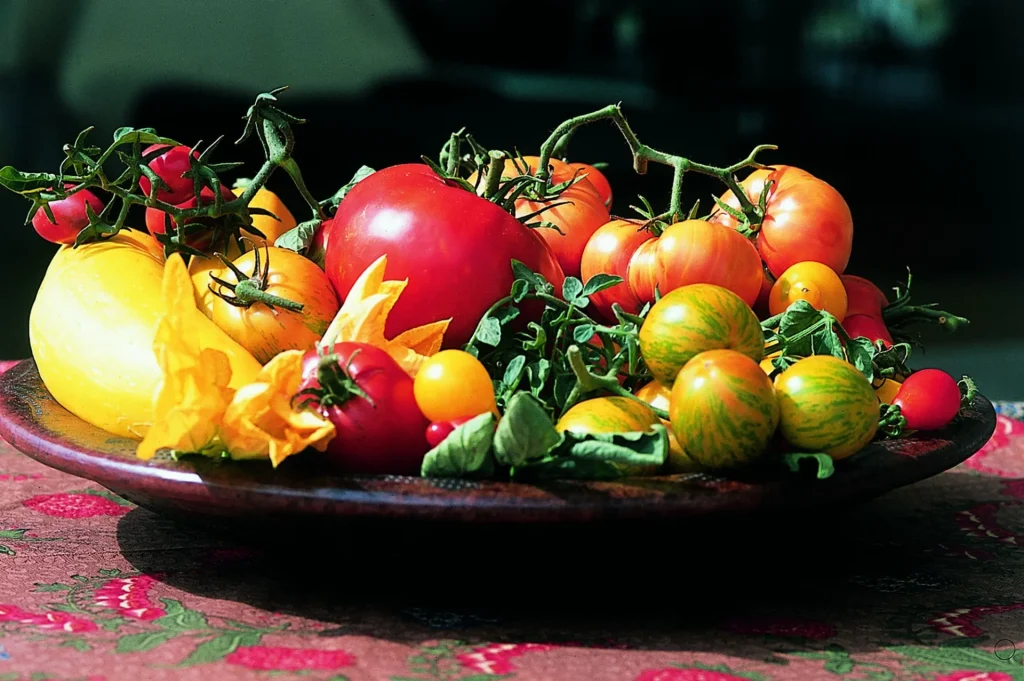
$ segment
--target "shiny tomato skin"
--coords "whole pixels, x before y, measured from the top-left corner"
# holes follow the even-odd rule
[[[718,286],[707,284],[694,284],[671,291],[650,309],[639,332],[641,355],[656,380],[667,386],[672,385],[679,370],[697,354],[714,349],[733,349],[751,358],[757,364],[764,356],[764,336],[758,319],[749,306],[733,292]]]
[[[418,475],[424,454],[430,449],[425,433],[429,422],[416,405],[413,389],[413,380],[387,352],[368,343],[337,343],[332,350],[339,364],[370,399],[354,395],[342,404],[314,406],[335,425],[337,435],[330,441],[325,455],[333,467],[344,473]],[[302,390],[322,388],[318,368],[321,359],[315,349],[304,354]]]
[[[670,420],[677,439],[689,457],[700,465],[712,470],[731,469],[751,463],[766,452],[779,420],[779,410],[772,382],[754,359],[734,350],[719,349],[703,352],[693,357],[679,372],[673,384],[670,401]]]
[[[463,417],[447,421],[437,421],[431,422],[426,431],[426,438],[428,443],[431,448],[438,446],[442,442],[459,426],[475,417]]]
[[[63,199],[49,202],[49,207],[56,222],[51,221],[45,210],[41,206],[32,217],[33,227],[42,238],[52,243],[61,244],[73,244],[81,230],[88,226],[89,220],[86,208],[87,204],[97,216],[104,208],[104,202],[88,189],[83,189]]]
[[[656,240],[643,243],[638,247],[629,265],[628,280],[633,293],[642,301],[654,301],[655,287],[663,295],[683,286],[694,284],[713,284],[734,292],[750,306],[754,305],[761,289],[763,278],[761,261],[753,244],[733,229],[702,220],[687,220],[668,226]]]
[[[795,264],[787,269],[776,281],[769,295],[769,312],[773,315],[781,314],[798,300],[804,300],[817,310],[824,310],[830,313],[841,323],[846,316],[848,304],[846,291],[839,276],[827,266],[814,261],[806,261]]]
[[[697,472],[701,467],[687,455],[679,443],[669,421],[663,418],[662,423],[667,428],[668,432],[670,449],[668,466],[669,472]],[[663,385],[656,381],[650,381],[635,392],[636,396],[656,408],[666,412],[670,411],[671,386]]]
[[[879,420],[878,400],[869,380],[856,368],[844,360],[828,355],[815,355],[798,360],[774,380],[780,408],[780,431],[786,441],[800,450],[826,453],[836,460],[845,458],[860,450],[870,442],[877,431]]]
[[[616,323],[612,307],[614,303],[618,303],[625,313],[637,314],[645,303],[634,294],[628,283],[628,268],[634,253],[642,243],[656,238],[652,232],[643,228],[643,222],[623,219],[615,219],[600,227],[590,238],[583,252],[581,262],[581,277],[585,282],[598,274],[608,274],[622,278],[623,282],[590,296],[591,306],[608,322]]]
[[[902,414],[907,421],[906,425],[910,430],[928,431],[941,429],[947,425],[956,417],[961,405],[961,393],[956,380],[946,372],[936,369],[923,369],[912,373],[902,384],[891,403],[900,407]]]
[[[606,208],[610,211],[612,206],[613,194],[611,186],[606,176],[598,169],[588,164],[579,162],[573,162],[568,164],[574,171],[578,171],[585,176],[586,180],[593,186]]]
[[[772,289],[776,280],[766,268],[762,267],[762,280],[761,287],[753,308],[759,319],[765,319],[771,315],[770,310],[770,297]]]
[[[181,177],[184,173],[190,170],[189,153],[189,148],[184,146],[169,147],[165,145],[153,144],[142,151],[144,155],[165,147],[167,151],[149,162],[148,166],[162,179],[169,189],[160,188],[157,193],[157,199],[176,206],[194,196],[194,185],[191,178]],[[148,177],[142,175],[139,180],[139,186],[142,193],[148,196],[151,189],[151,183]],[[198,159],[199,155],[197,150],[192,156]]]
[[[754,204],[758,201],[763,188],[768,181],[774,182],[768,193],[766,213],[757,237],[757,245],[761,256],[774,276],[779,276],[795,263],[808,260],[821,262],[841,274],[847,266],[852,251],[853,222],[849,207],[839,192],[826,182],[800,169],[790,166],[775,166],[774,169],[759,169],[750,174],[741,185]],[[713,219],[726,226],[737,227],[736,219],[720,210]],[[730,206],[739,210],[740,204],[731,191],[727,191],[720,199]]]
[[[534,230],[544,239],[553,252],[566,276],[580,277],[583,253],[588,241],[596,231],[610,220],[609,212],[593,188],[583,180],[561,192],[557,199],[546,201],[535,201],[520,198],[516,202],[516,217],[523,218],[544,209],[541,213],[526,222],[548,222],[557,226],[558,230],[548,227],[538,227]]]
[[[881,317],[876,317],[865,314],[847,315],[842,322],[843,328],[851,338],[865,337],[873,342],[881,340],[887,348],[892,348],[894,341],[890,333]]]
[[[843,274],[841,279],[847,294],[848,303],[847,316],[864,315],[881,318],[883,309],[888,305],[888,299],[882,290],[868,279],[854,275]]]
[[[197,230],[190,235],[187,240],[188,245],[199,250],[206,250],[213,246],[218,219],[203,217],[185,219],[185,224],[202,223],[210,228],[205,230]],[[167,213],[156,208],[147,207],[145,213],[145,219],[147,227],[151,234],[163,234],[166,230],[166,219]],[[202,205],[208,205],[213,203],[214,195],[213,191],[205,186],[201,191]],[[196,208],[199,204],[193,195],[182,203],[176,204],[176,208],[187,209]],[[233,192],[227,187],[222,185],[221,190],[222,201],[226,203],[236,198]],[[172,230],[176,227],[176,221],[171,217],[170,222]]]
[[[474,355],[458,349],[441,350],[426,360],[420,367],[414,379],[415,396],[421,411],[432,421],[449,421],[465,417],[471,418],[483,413],[497,411],[493,383],[485,367]]]
[[[413,327],[445,319],[452,319],[444,340],[444,347],[459,347],[468,341],[482,316],[493,303],[509,294],[514,279],[510,261],[515,259],[541,274],[560,292],[565,276],[544,240],[496,205],[441,178],[424,164],[405,164],[379,170],[354,186],[340,206],[327,233],[326,271],[342,300],[365,269],[381,256],[387,254],[386,279],[410,280],[387,320],[386,335],[391,338]]]
[[[555,427],[559,432],[568,431],[583,433],[609,433],[644,432],[661,422],[656,413],[642,402],[627,397],[613,396],[588,399],[573,406],[560,418]]]
[[[329,281],[323,271],[307,258],[290,250],[273,247],[265,247],[242,254],[233,261],[234,265],[249,277],[253,276],[255,268],[255,255],[259,255],[261,271],[266,269],[269,256],[269,272],[265,292],[303,305],[302,311],[293,311],[278,307],[272,309],[263,303],[257,302],[248,307],[236,306],[214,295],[202,298],[209,301],[211,320],[229,336],[245,348],[260,362],[264,364],[281,352],[287,350],[308,350],[318,342],[339,310],[340,304]],[[236,283],[237,277],[225,268],[216,272],[216,276],[230,283]],[[213,288],[229,296],[234,295],[214,283]]]

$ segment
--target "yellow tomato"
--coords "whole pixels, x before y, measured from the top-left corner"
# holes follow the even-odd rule
[[[662,418],[662,422],[668,430],[670,449],[668,467],[671,472],[695,472],[701,470],[700,466],[687,456],[677,439],[668,420]],[[656,381],[652,381],[636,391],[636,396],[656,408],[668,412],[670,405],[671,388],[663,385]]]
[[[216,276],[236,286],[234,292],[214,282],[214,288],[226,298],[213,294],[211,319],[228,335],[248,350],[260,363],[265,363],[284,350],[308,350],[318,342],[339,310],[340,304],[327,276],[315,263],[295,252],[274,247],[263,247],[243,254],[232,262],[242,276],[229,267]]]
[[[484,365],[474,356],[461,350],[452,349],[438,352],[426,360],[416,374],[414,382],[414,394],[417,405],[428,420],[445,422],[489,412],[497,413],[493,383]]]
[[[845,317],[848,305],[847,293],[839,275],[827,266],[818,262],[804,261],[793,265],[784,272],[774,284],[769,295],[769,310],[773,316],[783,312],[792,304],[798,300],[805,300],[815,309],[828,311],[841,323]]]
[[[276,194],[265,187],[261,187],[249,203],[249,208],[262,208],[276,216],[252,215],[253,226],[264,234],[265,242],[249,232],[243,232],[243,234],[255,240],[260,245],[266,244],[273,245],[278,237],[296,226],[296,221],[293,215]],[[232,191],[237,196],[241,196],[245,189],[246,183],[239,181]]]
[[[876,395],[880,403],[891,404],[893,399],[903,383],[888,378],[883,380],[880,386],[875,388]]]
[[[88,423],[122,437],[141,439],[153,424],[154,394],[163,377],[153,349],[156,329],[165,310],[162,295],[164,260],[162,246],[145,231],[126,230],[111,238],[74,248],[65,245],[54,255],[38,291],[29,318],[30,347],[41,377],[53,397],[66,409]],[[249,382],[260,369],[253,357],[195,310],[191,311],[200,317],[200,345],[226,352],[232,366],[232,388]]]

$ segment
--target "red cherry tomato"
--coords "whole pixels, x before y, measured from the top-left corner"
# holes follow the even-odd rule
[[[218,220],[204,217],[188,218],[183,222],[188,225],[198,223],[208,226],[208,229],[197,230],[191,233],[186,240],[188,245],[199,250],[207,250],[212,246],[216,235]],[[146,225],[151,234],[165,234],[167,213],[155,208],[147,207],[145,215]],[[208,205],[213,203],[214,193],[207,187],[201,189],[202,205]],[[198,204],[194,195],[185,201],[175,206],[182,209],[196,208]],[[221,189],[222,201],[229,202],[236,198],[231,190],[222,185]],[[172,230],[176,227],[176,223],[172,217],[170,221]]]
[[[176,206],[194,195],[194,187],[192,179],[181,176],[190,169],[189,155],[189,148],[184,146],[169,147],[157,144],[149,146],[143,151],[144,155],[162,148],[167,148],[166,152],[155,158],[147,164],[165,183],[170,189],[160,188],[157,193],[157,199]],[[140,190],[148,197],[152,185],[148,177],[142,176],[139,181]],[[193,156],[198,159],[199,153],[194,151]]]
[[[463,417],[448,421],[437,421],[433,422],[427,427],[426,434],[426,440],[432,449],[440,444],[459,426],[475,417]]]
[[[866,315],[881,318],[883,309],[888,305],[888,300],[882,290],[872,282],[865,278],[853,275],[842,275],[841,279],[847,293],[848,303],[847,316]]]
[[[33,227],[41,237],[50,242],[60,244],[73,244],[79,232],[88,225],[89,221],[86,209],[87,204],[97,215],[104,209],[104,202],[87,189],[83,189],[63,199],[49,202],[49,207],[52,212],[56,222],[52,221],[43,208],[38,209],[32,219]]]
[[[444,338],[444,347],[460,347],[470,339],[481,317],[494,302],[509,294],[514,278],[511,263],[514,258],[545,277],[560,292],[565,278],[550,248],[539,235],[493,203],[442,178],[424,164],[405,164],[379,170],[355,185],[342,202],[327,234],[326,271],[342,300],[365,269],[382,255],[388,255],[385,279],[410,281],[388,318],[385,334],[390,339],[413,327],[445,319],[452,319]]]
[[[948,425],[959,412],[961,401],[961,394],[957,381],[945,372],[935,369],[925,369],[914,372],[905,380],[891,403],[899,406],[909,429],[923,431],[936,430]]]
[[[864,314],[856,314],[845,318],[842,322],[842,327],[851,338],[865,337],[873,342],[881,340],[887,348],[891,348],[894,341],[882,319]]]

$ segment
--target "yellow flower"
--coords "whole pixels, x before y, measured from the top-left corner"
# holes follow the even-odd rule
[[[256,459],[269,457],[274,467],[278,466],[284,459],[309,447],[323,452],[336,433],[333,424],[315,411],[295,409],[294,397],[300,390],[303,351],[292,350],[279,353],[263,368],[255,382],[239,389],[224,413],[220,436],[233,459]]]
[[[388,316],[409,281],[383,281],[387,258],[384,254],[364,271],[351,289],[344,303],[321,340],[320,346],[331,346],[339,342],[360,342],[373,345],[387,351],[407,373],[414,376],[427,358],[438,352],[451,319],[443,320],[410,329],[391,340],[385,339],[384,334]]]
[[[159,449],[219,456],[225,452],[234,459],[270,458],[274,466],[287,457],[309,446],[323,450],[334,434],[334,425],[314,412],[292,409],[291,398],[299,390],[302,351],[292,351],[280,354],[263,367],[248,353],[228,337],[197,309],[190,277],[180,255],[174,254],[166,262],[162,286],[162,296],[165,309],[157,327],[153,348],[163,376],[154,399],[154,422],[137,449],[138,458],[150,460]]]

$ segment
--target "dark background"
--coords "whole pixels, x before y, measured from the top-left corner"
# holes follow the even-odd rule
[[[450,132],[465,125],[487,146],[532,153],[560,120],[619,101],[641,141],[716,166],[735,162],[760,142],[780,145],[763,160],[800,166],[837,186],[851,206],[857,231],[849,272],[868,275],[887,289],[913,270],[918,302],[935,302],[972,319],[972,327],[954,336],[926,333],[927,350],[914,364],[973,374],[991,398],[1024,399],[1023,337],[1016,292],[1024,281],[1018,265],[1024,239],[1016,177],[1024,148],[1023,3],[1019,0],[655,0],[636,2],[596,0],[535,4],[449,0],[168,1],[126,4],[115,0],[10,0],[0,6],[0,163],[24,170],[53,170],[61,158],[61,146],[90,124],[101,143],[120,125],[150,126],[184,143],[239,135],[243,113],[257,92],[288,84],[282,107],[309,120],[298,132],[297,157],[314,194],[326,198],[363,163],[377,168],[437,153]],[[53,248],[21,224],[28,202],[3,193],[0,208],[7,221],[0,257],[6,312],[0,339],[0,357],[28,356],[26,317]],[[570,152],[578,160],[607,161],[620,215],[642,194],[660,208],[667,198],[670,170],[654,166],[646,177],[633,175],[625,145],[610,123],[581,130]],[[257,144],[223,148],[221,160],[245,160],[251,174],[260,158]],[[301,203],[284,177],[271,182],[302,220]],[[686,181],[690,202],[720,188],[700,178]]]

